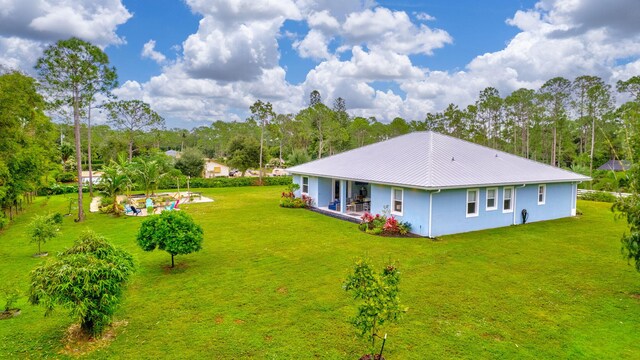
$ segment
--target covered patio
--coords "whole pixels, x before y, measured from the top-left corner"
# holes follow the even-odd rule
[[[370,211],[371,207],[371,184],[364,182],[350,180],[321,178],[323,179],[318,179],[318,192],[316,200],[316,207],[327,212],[332,212],[358,219],[365,213]]]

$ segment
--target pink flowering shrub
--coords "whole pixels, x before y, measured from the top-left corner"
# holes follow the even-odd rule
[[[387,218],[385,215],[376,214],[375,216],[368,212],[365,212],[361,217],[361,222],[359,226],[359,229],[368,233],[378,235],[382,234],[389,235],[405,235],[410,231],[411,225],[407,222],[399,222],[395,217],[391,216]]]

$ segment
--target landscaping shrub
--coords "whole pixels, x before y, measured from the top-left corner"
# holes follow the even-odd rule
[[[258,186],[258,178],[248,177],[230,178],[232,177],[218,177],[214,178],[192,178],[188,181],[191,188],[210,188],[233,187],[254,186]],[[287,185],[292,183],[292,176],[282,176],[278,177],[263,177],[263,185],[267,186],[276,185]],[[159,188],[166,189],[177,189],[176,179],[164,178],[159,183]],[[180,189],[186,189],[186,179],[182,179],[180,182]]]
[[[392,216],[388,217],[384,215],[377,214],[374,216],[367,211],[361,218],[361,222],[359,225],[359,229],[373,235],[407,235],[411,229],[410,223],[406,222],[400,222]]]
[[[605,202],[612,203],[616,202],[617,198],[616,196],[607,192],[588,192],[580,195],[578,199],[592,201]]]
[[[300,197],[296,197],[295,192],[301,187],[297,184],[293,183],[288,183],[286,189],[281,195],[280,206],[286,208],[307,208],[313,205],[313,199],[309,196],[304,194]]]
[[[72,183],[77,180],[76,179],[76,174],[72,172],[64,172],[57,174],[55,180],[60,183]]]
[[[70,309],[70,315],[79,321],[81,329],[87,334],[94,336],[100,335],[110,323],[128,278],[134,271],[134,264],[132,256],[126,252],[113,246],[103,237],[92,232],[88,231],[81,234],[72,247],[60,253],[56,259],[34,269],[31,273],[31,284],[29,292],[29,301],[35,305],[41,305],[46,308],[45,316],[51,313],[57,304]]]
[[[45,196],[65,194],[75,194],[79,191],[77,185],[68,184],[70,185],[63,184],[53,183],[49,185],[42,187],[37,190],[37,196]],[[88,187],[83,186],[83,191],[88,191]]]

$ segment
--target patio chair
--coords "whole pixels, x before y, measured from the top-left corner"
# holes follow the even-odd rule
[[[174,210],[176,204],[175,200],[173,203],[172,201],[170,205],[165,207],[165,210],[170,211]]]
[[[136,208],[135,206],[131,205],[130,208],[133,213],[137,216],[141,213],[141,210]]]
[[[130,205],[129,206],[128,204],[124,206],[125,211],[125,215],[128,215],[129,213],[133,213],[133,211]]]

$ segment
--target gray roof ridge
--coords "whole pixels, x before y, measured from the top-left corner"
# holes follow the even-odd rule
[[[496,149],[492,148],[488,146],[476,143],[466,140],[454,137],[449,135],[433,132],[433,133],[459,141],[467,143],[503,154],[509,156],[515,157],[538,165],[542,165],[546,167],[550,168],[571,174],[584,176],[585,177],[591,179],[590,177],[557,167],[521,156]]]

